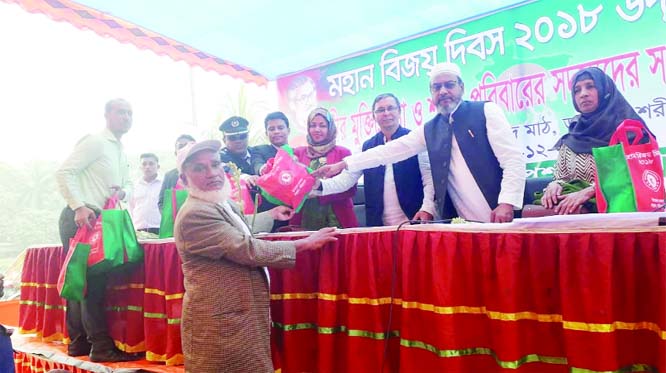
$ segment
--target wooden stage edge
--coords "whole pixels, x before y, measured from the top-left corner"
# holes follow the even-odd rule
[[[15,355],[15,363],[24,365],[21,369],[17,364],[17,372],[46,372],[55,368],[69,370],[76,372],[106,373],[121,372],[138,372],[171,373],[181,373],[185,371],[183,366],[166,366],[162,363],[151,362],[143,360],[119,363],[92,363],[86,356],[78,357],[69,357],[66,352],[66,345],[56,342],[45,343],[40,341],[37,336],[29,334],[22,335],[15,331],[11,338]],[[28,365],[32,366],[32,370],[27,368]]]

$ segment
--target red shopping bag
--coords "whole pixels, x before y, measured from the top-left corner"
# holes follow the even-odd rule
[[[611,138],[608,147],[594,148],[593,153],[597,170],[596,183],[596,197],[599,212],[640,212],[663,211],[666,194],[661,156],[656,140],[643,124],[637,120],[627,119],[620,124]],[[641,144],[642,139],[647,136],[648,142]],[[634,135],[631,142],[629,134]]]
[[[104,242],[102,221],[104,216],[100,213],[96,220],[86,242],[90,245],[90,253],[88,257],[88,267],[95,268],[94,272],[102,268],[106,269],[123,263],[123,253],[113,253],[108,250],[105,251]],[[119,201],[116,196],[113,196],[107,200],[102,210],[114,209]],[[82,229],[86,229],[86,226],[79,228]]]
[[[231,199],[237,203],[243,206],[243,214],[248,215],[253,214],[255,208],[253,199],[250,190],[249,186],[246,181],[241,179],[238,184],[234,180],[232,173],[226,173],[227,179],[231,186]],[[239,185],[240,183],[240,193],[239,190]]]
[[[294,159],[292,154],[280,148],[274,158],[269,159],[266,165],[264,173],[257,181],[257,185],[262,189],[262,195],[271,203],[292,207],[297,213],[307,198],[315,183],[315,178],[311,176],[308,168]]]

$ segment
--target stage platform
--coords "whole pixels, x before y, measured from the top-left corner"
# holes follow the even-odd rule
[[[68,356],[66,352],[66,345],[55,342],[42,343],[35,335],[22,335],[15,332],[12,336],[12,342],[15,352],[14,357],[16,369],[16,373],[45,373],[52,369],[62,369],[77,373],[117,373],[144,372],[167,373],[184,373],[184,366],[167,366],[162,363],[151,362],[144,360],[120,363],[92,363],[86,356],[76,358]]]

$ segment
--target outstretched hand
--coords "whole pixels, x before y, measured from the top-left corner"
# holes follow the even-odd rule
[[[301,239],[295,241],[296,247],[297,252],[309,250],[317,249],[329,243],[337,241],[337,238],[335,237],[336,231],[336,227],[326,227],[328,228],[323,228],[309,235],[308,237]]]
[[[340,161],[340,162],[328,165],[324,165],[313,172],[312,175],[317,178],[323,178],[332,177],[338,174],[347,167],[345,161]]]

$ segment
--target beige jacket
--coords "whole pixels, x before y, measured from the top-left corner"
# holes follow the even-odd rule
[[[293,266],[295,262],[295,247],[293,242],[272,242],[255,239],[244,231],[222,206],[190,196],[178,213],[174,229],[174,237],[182,263],[186,293],[184,298],[181,324],[182,344],[186,371],[195,373],[218,372],[273,372],[270,352],[269,288],[263,266],[283,268]],[[256,216],[259,223],[273,222],[266,212]]]

